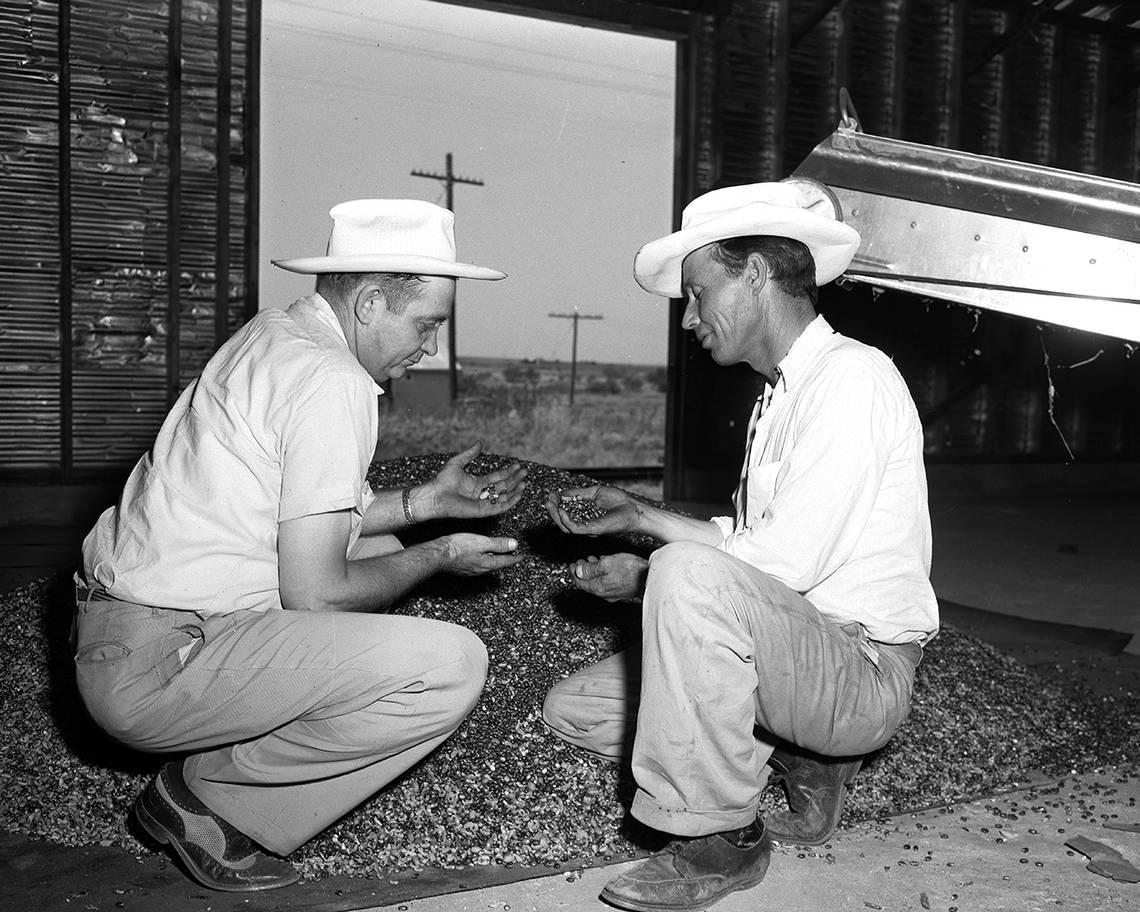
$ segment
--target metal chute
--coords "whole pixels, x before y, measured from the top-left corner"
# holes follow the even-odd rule
[[[844,220],[861,232],[861,249],[841,281],[853,281],[1140,342],[1140,184],[901,141],[863,133],[845,96],[841,126],[806,157],[791,177],[819,181],[831,191]]]

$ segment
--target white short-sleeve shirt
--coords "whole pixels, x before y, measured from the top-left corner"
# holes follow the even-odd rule
[[[134,467],[118,504],[103,513],[83,543],[85,578],[117,598],[160,607],[192,611],[205,616],[245,610],[281,609],[278,581],[277,530],[281,521],[333,511],[352,510],[351,548],[359,536],[362,517],[373,497],[364,479],[378,442],[377,386],[350,351],[337,318],[326,301],[316,294],[296,301],[288,310],[270,309],[257,315],[221,347],[167,415],[153,447]]]

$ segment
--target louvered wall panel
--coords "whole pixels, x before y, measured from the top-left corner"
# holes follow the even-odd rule
[[[960,97],[959,71],[962,21],[962,4],[953,0],[913,0],[908,5],[907,26],[904,128],[904,137],[910,141],[953,148],[957,142],[957,120]]]
[[[1106,79],[1107,85],[1104,155],[1105,173],[1127,181],[1140,182],[1140,87],[1140,43],[1110,42]]]
[[[785,171],[790,171],[824,138],[832,132],[838,120],[838,103],[839,91],[847,71],[845,33],[847,23],[843,7],[836,7],[792,47],[789,56],[788,101],[785,122]]]
[[[991,51],[1009,26],[1010,17],[1006,13],[982,8],[968,10],[965,23],[964,52],[965,71],[962,90],[960,145],[962,150],[995,157],[1004,157],[1006,106],[1007,58],[1004,54],[989,55]]]
[[[77,0],[71,4],[72,145],[72,281],[76,366],[74,382],[74,452],[77,466],[113,466],[134,460],[147,446],[163,416],[165,401],[165,297],[169,136],[166,7],[142,0],[126,0],[112,7],[97,0]]]
[[[1106,42],[1102,36],[1082,33],[1066,33],[1060,43],[1059,64],[1063,77],[1060,81],[1058,96],[1057,134],[1058,146],[1057,165],[1063,169],[1086,173],[1101,173],[1101,162],[1104,137]]]
[[[246,212],[251,212],[250,187],[258,178],[257,163],[248,145],[245,126],[250,113],[245,110],[249,100],[250,66],[260,58],[256,51],[250,56],[247,0],[233,0],[230,11],[229,154],[229,265],[226,280],[229,306],[227,338],[258,312],[258,301],[247,298],[246,269],[256,278],[258,273],[257,263],[249,262],[250,252],[246,250],[247,233],[256,234],[257,220],[251,224]]]
[[[217,121],[218,101],[217,7],[205,4],[190,4],[183,17],[182,146],[182,187],[180,227],[181,248],[179,388],[183,388],[194,379],[217,345],[214,319],[217,281],[216,217],[218,210],[217,158],[219,126]]]
[[[851,35],[849,45],[848,86],[851,98],[864,130],[869,133],[898,138],[901,131],[904,95],[902,85],[905,70],[907,33],[905,11],[908,4],[903,0],[883,0],[883,2],[851,2],[850,17]]]
[[[170,7],[145,0],[72,0],[63,31],[57,4],[0,1],[0,202],[16,217],[0,224],[0,471],[74,477],[125,469],[150,445],[175,390],[192,381],[219,341],[239,326],[256,305],[246,302],[247,181],[252,167],[245,144],[245,2],[228,4],[233,18],[231,110],[227,131],[234,147],[227,153],[229,223],[225,228],[230,266],[222,281],[229,307],[220,333],[214,319],[218,233],[218,13],[222,0],[181,1],[181,86],[176,107],[170,101],[179,79],[169,71]],[[178,187],[181,203],[175,235],[180,293],[176,320],[171,319],[169,292],[171,187]],[[62,174],[57,128],[61,91],[70,91],[69,172]],[[171,112],[177,112],[181,144],[177,180],[171,169]],[[166,365],[171,328],[177,327],[178,370],[172,377]],[[64,286],[71,310],[70,334],[60,335]],[[60,47],[67,46],[70,76],[61,87]],[[70,193],[68,212],[60,214],[61,186]]]
[[[1056,47],[1057,29],[1049,25],[1038,25],[1033,27],[1025,37],[1009,49],[1011,97],[1007,130],[1009,157],[1015,160],[1049,165],[1056,161],[1054,118],[1058,80]]]
[[[57,5],[51,2],[8,3],[0,12],[0,210],[5,214],[0,220],[0,464],[27,469],[53,468],[60,456],[59,260],[58,107]]]
[[[692,83],[684,88],[677,86],[678,93],[684,91],[691,102],[687,112],[692,122],[691,174],[680,182],[675,181],[675,186],[682,189],[681,196],[694,195],[711,189],[719,178],[721,167],[720,118],[716,101],[718,88],[718,74],[722,52],[722,45],[717,20],[711,16],[701,16],[686,49],[689,56],[688,80]],[[675,199],[674,204],[680,212],[686,199]]]
[[[779,0],[732,3],[721,22],[722,52],[718,98],[722,144],[720,179],[722,183],[742,183],[780,178],[784,175],[783,144],[788,78],[788,4]]]

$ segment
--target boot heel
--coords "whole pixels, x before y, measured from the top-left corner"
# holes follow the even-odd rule
[[[160,844],[167,845],[171,843],[170,835],[145,809],[139,801],[134,808],[135,819],[143,830],[153,839]]]

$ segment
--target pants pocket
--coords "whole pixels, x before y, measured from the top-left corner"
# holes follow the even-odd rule
[[[75,662],[81,665],[95,665],[110,662],[124,658],[130,654],[131,650],[122,643],[111,641],[100,641],[85,644],[76,651]]]
[[[201,649],[204,643],[204,633],[200,627],[191,624],[179,626],[164,639],[162,656],[155,667],[160,686],[165,687],[175,678]]]

